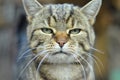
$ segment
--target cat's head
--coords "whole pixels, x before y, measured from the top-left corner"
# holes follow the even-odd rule
[[[49,55],[46,59],[47,62],[54,63],[72,63],[76,61],[75,58],[75,57],[77,58],[81,55],[85,54],[89,54],[91,50],[91,47],[93,47],[95,38],[94,31],[92,27],[92,26],[94,23],[96,16],[98,13],[101,6],[101,0],[93,0],[81,8],[70,4],[63,4],[47,5],[43,6],[38,2],[35,0],[23,0],[24,7],[28,18],[29,23],[27,29],[27,35],[29,43],[31,49],[34,49],[33,53],[37,55],[39,54],[39,59],[43,58],[45,55],[49,54]]]

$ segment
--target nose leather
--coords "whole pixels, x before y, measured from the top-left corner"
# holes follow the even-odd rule
[[[63,47],[66,42],[67,42],[68,38],[68,37],[67,33],[63,32],[57,32],[55,36],[55,38],[56,42],[61,46],[59,47]]]

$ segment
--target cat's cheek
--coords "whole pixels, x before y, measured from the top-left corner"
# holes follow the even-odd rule
[[[36,47],[38,43],[38,40],[34,41],[30,41],[30,46],[32,49]]]
[[[84,44],[84,48],[86,51],[90,51],[91,48],[90,47],[89,43],[87,42],[82,43]]]
[[[53,35],[46,35],[42,34],[39,36],[39,40],[41,40],[45,42],[46,41],[47,41],[51,40],[52,36]]]
[[[88,33],[82,32],[76,35],[73,35],[72,37],[77,43],[78,41],[79,46],[80,44],[82,48],[86,51],[90,51],[90,45],[88,41],[87,34]]]

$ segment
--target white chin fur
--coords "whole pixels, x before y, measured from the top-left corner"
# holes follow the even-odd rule
[[[60,53],[62,54],[50,55],[47,59],[47,61],[50,63],[56,64],[65,63],[71,63],[75,62],[75,60],[73,56],[72,55],[68,55],[64,54]]]

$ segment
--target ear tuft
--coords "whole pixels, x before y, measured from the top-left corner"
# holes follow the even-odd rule
[[[31,16],[31,17],[35,15],[43,6],[36,0],[22,0],[25,11],[27,15],[27,16]]]
[[[93,22],[95,22],[93,20],[95,19],[100,9],[102,2],[102,0],[93,0],[91,1],[83,7],[81,8],[81,12],[90,20]]]

